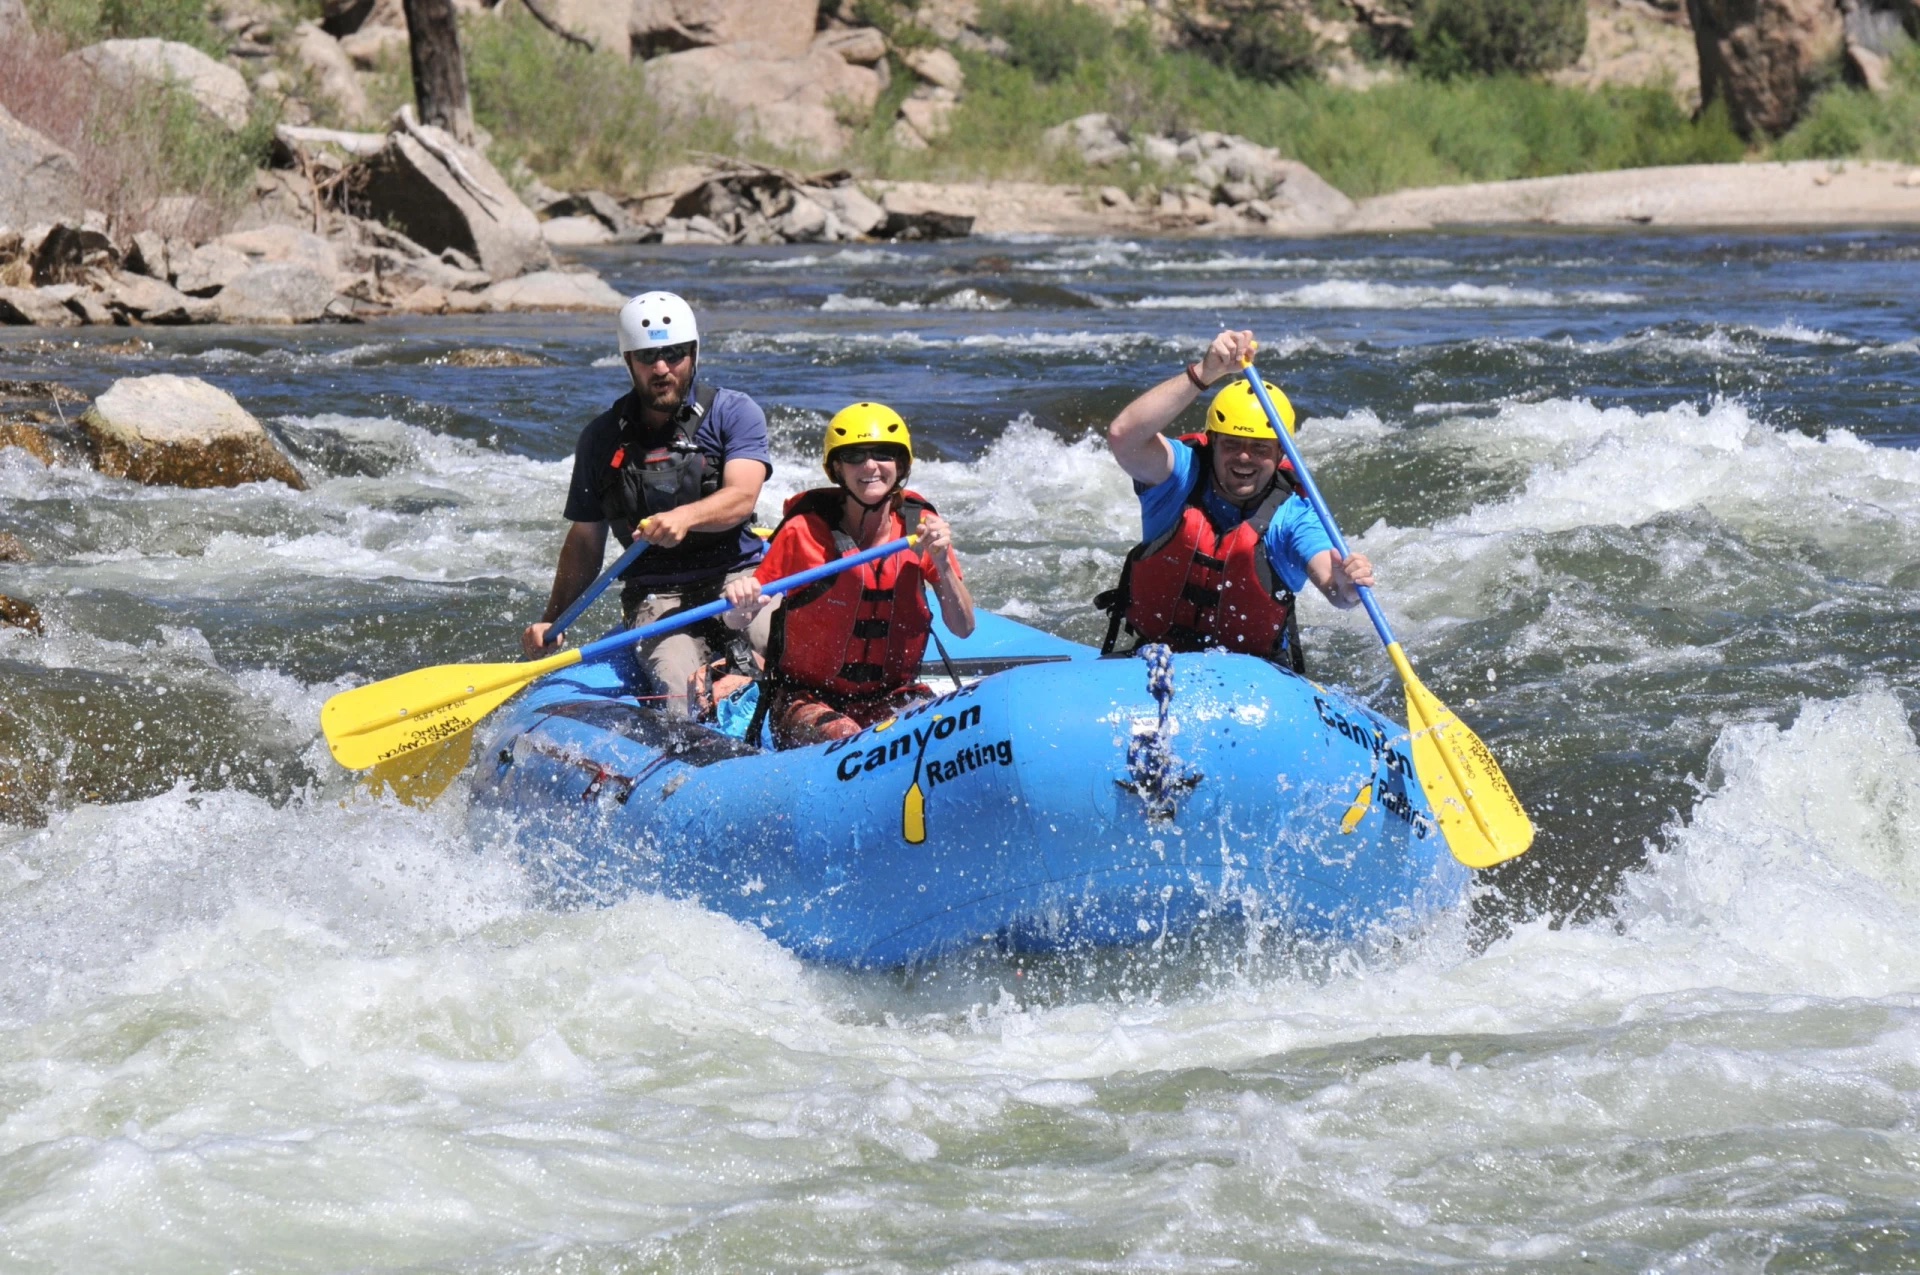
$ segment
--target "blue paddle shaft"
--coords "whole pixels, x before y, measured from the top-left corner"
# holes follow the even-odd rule
[[[610,566],[556,619],[546,635],[546,646],[556,646],[561,636],[598,598],[615,579],[638,559],[651,543],[639,537],[637,529],[634,540],[621,556]]]
[[[650,639],[683,629],[732,609],[732,604],[723,598],[637,628],[599,639],[580,648],[580,662],[586,662]],[[802,571],[762,586],[762,594],[771,598],[911,547],[915,537],[903,537],[819,566]]]
[[[1312,478],[1304,459],[1284,425],[1255,367],[1250,364],[1242,370],[1255,396],[1265,412],[1307,498],[1343,560],[1350,554],[1333,515]],[[1367,586],[1357,586],[1359,596],[1384,644],[1390,647],[1396,642],[1387,621]]]

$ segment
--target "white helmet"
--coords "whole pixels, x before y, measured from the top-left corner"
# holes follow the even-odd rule
[[[637,295],[624,305],[618,316],[619,350],[624,355],[628,352],[699,341],[697,324],[692,310],[682,298],[670,292],[654,291]]]

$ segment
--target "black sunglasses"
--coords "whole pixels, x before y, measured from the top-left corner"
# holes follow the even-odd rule
[[[693,355],[697,348],[697,342],[685,342],[673,345],[633,351],[632,355],[643,366],[651,367],[656,361],[664,361],[670,366],[676,365]]]
[[[905,451],[896,445],[883,444],[871,446],[849,446],[836,449],[833,454],[833,458],[836,462],[852,465],[859,465],[871,459],[886,461],[898,464],[905,459]]]

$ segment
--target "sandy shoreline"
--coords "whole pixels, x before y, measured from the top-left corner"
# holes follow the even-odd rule
[[[1759,229],[1799,227],[1920,227],[1920,167],[1881,161],[1800,161],[1781,163],[1676,166],[1405,190],[1362,200],[1346,215],[1313,219],[1289,218],[1258,223],[1242,216],[1169,215],[1157,208],[1134,205],[1118,191],[1032,182],[958,183],[862,182],[890,208],[938,208],[973,216],[976,234],[1020,234],[1197,236],[1295,236],[1337,233],[1387,233],[1441,229],[1543,226],[1603,229],[1650,227],[1709,227]]]

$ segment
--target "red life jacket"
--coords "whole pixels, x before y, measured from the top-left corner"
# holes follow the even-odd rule
[[[889,695],[915,683],[931,630],[932,616],[925,599],[920,555],[907,550],[855,568],[786,595],[775,615],[768,645],[767,666],[772,680],[851,700]],[[834,549],[834,534],[846,492],[836,486],[800,492],[786,503],[777,537],[795,517],[804,521],[804,532],[829,549],[829,559],[845,555]],[[900,512],[906,536],[916,533],[922,514],[935,508],[914,492],[903,491]]]
[[[1131,550],[1117,588],[1096,598],[1096,605],[1113,612],[1103,653],[1111,652],[1121,620],[1144,641],[1163,642],[1178,652],[1217,648],[1274,659],[1289,655],[1295,671],[1304,671],[1294,614],[1294,596],[1274,570],[1263,543],[1273,517],[1294,492],[1291,466],[1284,461],[1259,506],[1243,521],[1223,534],[1216,529],[1202,502],[1211,476],[1211,449],[1205,434],[1182,437],[1195,451],[1195,479],[1178,522],[1168,532]]]

